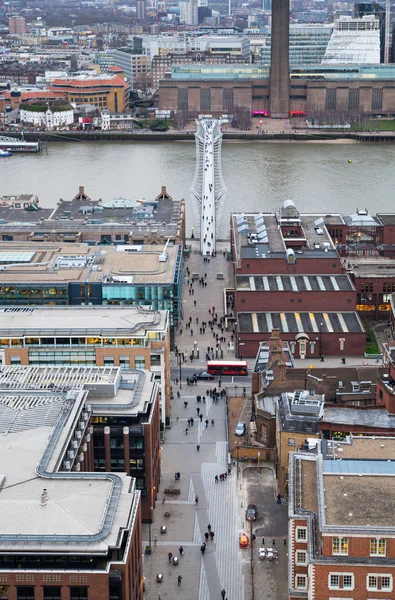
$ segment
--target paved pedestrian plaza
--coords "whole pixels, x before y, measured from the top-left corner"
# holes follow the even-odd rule
[[[171,427],[166,429],[162,452],[162,474],[160,488],[151,526],[143,524],[143,549],[148,542],[151,533],[152,554],[144,556],[145,600],[217,600],[222,600],[221,592],[224,588],[227,600],[249,600],[251,593],[249,550],[239,550],[239,535],[246,526],[244,518],[246,497],[242,476],[237,480],[235,467],[229,463],[227,435],[226,404],[222,398],[215,404],[210,397],[197,405],[196,395],[205,395],[207,389],[218,383],[204,381],[187,387],[185,379],[192,365],[196,371],[205,369],[206,360],[204,350],[184,372],[179,399],[176,392],[180,388],[174,383],[179,373],[175,358],[172,358],[172,373],[174,397],[171,404]],[[216,256],[206,263],[199,252],[193,251],[186,264],[191,273],[197,273],[207,281],[207,287],[194,283],[195,294],[189,294],[186,272],[184,290],[184,325],[191,315],[194,321],[209,320],[208,308],[215,306],[219,317],[224,315],[224,287],[230,287],[232,265],[221,252],[229,247],[219,242]],[[215,346],[210,328],[206,328],[205,334],[199,334],[199,327],[195,327],[196,335],[192,336],[183,324],[182,333],[176,337],[177,347],[189,357],[196,340],[200,348]],[[270,584],[264,598],[282,600],[283,596],[278,594],[269,576]],[[166,488],[180,489],[180,495],[166,494],[164,504],[162,500]],[[215,476],[226,472],[230,465],[231,471],[223,481],[215,482]],[[177,565],[169,561],[168,552],[180,559]],[[214,539],[204,539],[210,523]],[[203,422],[197,416],[196,407],[202,410]],[[225,349],[231,332],[225,332]],[[217,280],[217,273],[224,273],[224,280]],[[180,481],[175,480],[175,472],[180,472]],[[206,541],[206,551],[202,554],[201,546]],[[162,583],[157,581],[157,574],[163,575]],[[194,420],[193,427],[187,422],[192,416]],[[167,530],[163,535],[160,530],[164,524]],[[178,552],[181,545],[184,549],[183,556]],[[226,351],[224,358],[234,358]],[[282,568],[282,581],[287,572]],[[181,586],[176,578],[182,576]]]

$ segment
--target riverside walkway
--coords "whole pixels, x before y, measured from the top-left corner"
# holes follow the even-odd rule
[[[222,214],[226,190],[222,175],[221,153],[222,141],[221,120],[203,117],[197,121],[197,128],[195,136],[196,142],[196,165],[194,179],[190,191],[200,238],[200,249],[203,256],[209,256],[216,253],[216,234]]]

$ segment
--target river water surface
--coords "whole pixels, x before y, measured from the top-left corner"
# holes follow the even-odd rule
[[[284,199],[293,199],[300,211],[350,214],[358,208],[368,208],[371,213],[395,211],[395,145],[279,142],[223,142],[222,164],[227,193],[220,231],[221,237],[228,236],[229,212],[234,211],[265,211],[276,210]],[[70,199],[77,193],[79,185],[84,185],[87,193],[93,198],[111,199],[119,197],[134,199],[151,199],[159,193],[161,185],[166,185],[169,193],[176,199],[185,198],[187,202],[188,236],[195,221],[189,196],[189,188],[193,179],[195,164],[195,146],[193,142],[177,142],[89,142],[53,143],[40,155],[17,155],[0,161],[0,195],[16,195],[22,193],[37,193],[43,207],[54,207],[59,198]]]

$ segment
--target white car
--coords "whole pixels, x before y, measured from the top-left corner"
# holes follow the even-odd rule
[[[242,436],[244,435],[246,430],[246,426],[244,422],[239,422],[236,427],[235,430],[235,435],[238,436]]]

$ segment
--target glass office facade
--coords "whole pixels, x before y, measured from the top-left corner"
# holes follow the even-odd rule
[[[395,79],[395,64],[357,65],[330,65],[313,64],[309,65],[291,66],[291,78],[334,80],[372,79],[383,80],[391,80]],[[175,80],[185,81],[214,80],[243,80],[268,79],[269,75],[269,65],[254,65],[250,64],[240,65],[208,65],[179,65],[171,67],[171,78]]]
[[[12,283],[3,283],[0,287],[0,305],[112,305],[120,305],[151,306],[155,310],[169,310],[170,316],[170,324],[175,325],[182,317],[182,289],[183,273],[182,250],[180,245],[177,250],[177,254],[172,275],[167,283],[146,283],[136,284],[120,282],[89,282],[79,283],[75,282],[65,283],[42,284],[22,282]]]
[[[320,64],[325,54],[333,29],[332,25],[321,25],[317,24],[313,25],[304,24],[300,25],[296,25],[290,24],[290,66],[296,65]],[[270,66],[271,60],[271,35],[269,30],[266,35],[266,45],[261,48],[261,61],[263,65]]]

